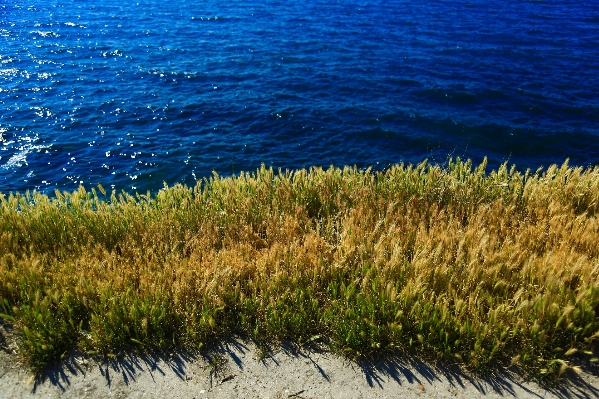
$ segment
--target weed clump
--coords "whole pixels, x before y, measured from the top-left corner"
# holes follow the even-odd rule
[[[512,362],[533,378],[555,378],[574,365],[571,356],[586,356],[596,362],[599,330],[599,168],[570,168],[567,163],[541,171],[521,173],[505,165],[487,174],[485,162],[477,167],[458,159],[443,167],[431,165],[397,165],[379,173],[348,168],[315,169],[276,173],[267,167],[229,178],[211,177],[191,188],[179,185],[166,187],[155,195],[106,194],[103,188],[57,193],[52,197],[35,192],[0,194],[0,314],[21,330],[21,353],[36,371],[75,347],[90,352],[114,353],[123,348],[166,350],[175,347],[200,348],[209,340],[229,334],[241,334],[265,345],[286,340],[305,344],[321,336],[332,349],[351,357],[369,356],[391,350],[416,352],[425,356],[458,363],[480,373]]]

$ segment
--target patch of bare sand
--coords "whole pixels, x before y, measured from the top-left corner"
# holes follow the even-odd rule
[[[259,359],[259,351],[253,344],[238,340],[218,343],[202,356],[183,352],[163,355],[154,354],[144,355],[125,353],[114,359],[99,361],[74,353],[58,365],[48,370],[39,381],[31,381],[31,375],[18,362],[14,340],[5,324],[0,338],[0,398],[205,398],[469,398],[599,398],[599,371],[597,366],[588,366],[580,376],[570,372],[567,379],[558,389],[548,390],[508,372],[486,379],[477,379],[455,367],[441,367],[405,357],[389,356],[374,362],[355,363],[316,348],[300,350],[291,346],[284,346],[263,359]]]

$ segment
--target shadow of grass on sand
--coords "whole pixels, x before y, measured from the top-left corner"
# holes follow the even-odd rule
[[[49,384],[66,393],[73,381],[94,372],[100,372],[104,385],[110,389],[115,382],[129,386],[144,373],[148,373],[154,381],[156,374],[186,381],[190,365],[199,365],[205,370],[211,386],[228,373],[251,373],[254,368],[247,367],[249,358],[270,369],[281,366],[281,362],[299,358],[317,370],[323,380],[330,383],[334,370],[330,370],[331,363],[323,364],[321,359],[336,357],[319,344],[302,347],[287,343],[274,350],[259,348],[252,342],[237,338],[214,342],[198,353],[180,350],[171,353],[149,352],[123,352],[111,357],[92,357],[74,350],[60,362],[49,367],[35,379],[32,389],[34,394],[41,385]],[[507,369],[496,371],[493,375],[484,377],[473,376],[456,365],[429,363],[403,353],[392,353],[375,359],[354,361],[338,357],[338,363],[352,368],[364,377],[364,387],[381,388],[394,384],[401,385],[442,383],[448,386],[450,392],[457,392],[469,385],[475,388],[481,396],[492,393],[507,397],[516,396],[516,387],[533,397],[544,397],[526,387],[531,386],[515,372]],[[587,374],[599,377],[599,366],[588,363],[582,366],[582,375],[570,372],[555,387],[543,387],[559,398],[599,398],[599,387],[590,384],[581,376]],[[18,356],[8,349],[15,337],[11,326],[0,319],[0,348],[16,361]],[[0,377],[5,374],[0,371]]]

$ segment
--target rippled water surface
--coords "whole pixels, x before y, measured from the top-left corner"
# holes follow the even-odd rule
[[[382,168],[397,162],[419,162],[425,158],[442,164],[449,156],[469,157],[478,162],[487,155],[493,167],[507,160],[523,168],[536,168],[570,158],[571,165],[599,165],[599,3],[594,1],[404,1],[308,0],[300,2],[262,1],[52,0],[0,0],[0,191],[35,189],[49,191],[101,184],[127,190],[158,190],[164,182],[191,184],[215,171],[225,175],[259,167],[261,163],[285,169],[329,164]]]

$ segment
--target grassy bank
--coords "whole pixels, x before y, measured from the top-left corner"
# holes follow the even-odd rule
[[[214,177],[191,188],[176,185],[154,195],[105,194],[102,188],[57,194],[52,198],[36,193],[0,195],[0,313],[21,331],[20,351],[31,367],[38,370],[76,346],[88,352],[112,353],[127,346],[145,350],[179,347],[198,348],[211,339],[231,333],[242,334],[263,344],[286,340],[302,343],[318,338],[328,343],[332,349],[353,357],[374,355],[388,350],[401,350],[460,363],[481,372],[514,362],[529,376],[555,378],[570,367],[575,356],[597,360],[599,331],[599,170],[552,166],[544,172],[522,174],[505,166],[490,172],[457,159],[446,166],[395,166],[384,172],[359,171],[351,168],[275,173],[268,168],[231,178]]]

